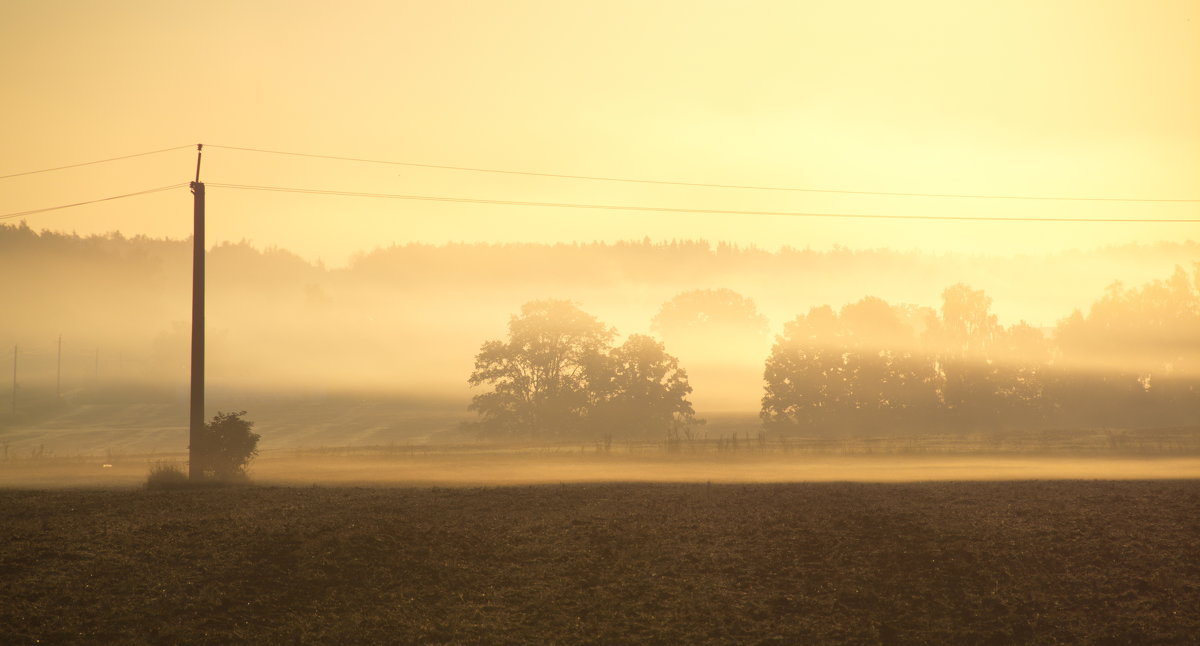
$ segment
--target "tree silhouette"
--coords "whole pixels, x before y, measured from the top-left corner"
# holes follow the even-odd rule
[[[765,389],[760,416],[767,428],[776,430],[801,427],[824,431],[833,422],[834,411],[843,408],[846,397],[845,363],[836,341],[839,332],[836,313],[829,306],[813,307],[809,313],[785,324],[784,333],[778,337],[766,362],[764,371]]]
[[[680,293],[664,304],[651,323],[652,329],[660,335],[666,343],[676,346],[690,346],[698,343],[709,347],[715,339],[721,339],[724,344],[740,340],[744,343],[762,343],[767,334],[767,319],[758,312],[753,300],[726,288],[696,290]]]
[[[1200,263],[1194,264],[1192,277],[1179,266],[1167,280],[1156,280],[1131,290],[1115,282],[1091,307],[1086,316],[1077,310],[1059,323],[1055,335],[1063,366],[1046,385],[1063,416],[1090,424],[1142,426],[1151,425],[1194,424],[1200,417]]]
[[[475,396],[471,408],[480,414],[478,428],[488,435],[553,439],[615,433],[636,437],[672,434],[697,421],[687,395],[691,392],[686,373],[660,343],[645,335],[631,335],[619,348],[609,346],[615,332],[568,301],[546,300],[523,304],[520,314],[510,320],[508,341],[486,341],[475,360],[475,368],[468,380],[472,386],[492,386],[492,390]]]
[[[1078,310],[1060,322],[1053,339],[1024,321],[1005,328],[990,311],[991,299],[983,292],[959,283],[944,290],[940,314],[919,308],[895,307],[869,297],[842,308],[840,315],[827,306],[814,308],[785,326],[764,366],[765,387],[760,415],[767,428],[812,432],[885,429],[897,427],[947,428],[954,430],[1088,426],[1139,428],[1194,425],[1200,414],[1200,262],[1191,276],[1180,267],[1168,278],[1130,289],[1114,283],[1084,314]]]
[[[686,373],[678,364],[678,360],[667,353],[663,345],[649,336],[633,334],[620,346],[613,349],[599,365],[592,382],[598,400],[595,412],[596,421],[603,428],[616,428],[636,437],[666,437],[676,439],[693,424],[702,423],[696,420],[692,406],[687,397],[692,391]]]
[[[785,325],[784,334],[777,339],[764,369],[765,390],[760,415],[767,427],[782,430],[804,429],[815,432],[905,427],[926,418],[936,405],[936,375],[931,357],[918,349],[908,310],[893,307],[878,298],[868,297],[842,308],[840,316],[827,306],[819,307]]]
[[[954,424],[965,427],[973,427],[983,423],[995,425],[1002,407],[998,392],[997,366],[990,360],[993,346],[1003,330],[994,314],[990,313],[991,299],[984,292],[960,283],[944,289],[942,296],[941,318],[935,320],[925,334],[937,354],[937,363],[941,381],[941,397],[947,413]]]
[[[975,290],[960,282],[943,290],[940,326],[938,336],[944,351],[956,355],[980,355],[987,351],[1001,329],[994,314],[989,313],[992,300],[981,290]]]
[[[510,321],[508,341],[486,341],[475,359],[475,368],[468,380],[472,386],[490,385],[494,390],[474,396],[471,408],[481,415],[481,425],[488,433],[511,436],[519,435],[564,436],[578,431],[591,397],[587,380],[589,368],[594,370],[615,332],[570,302],[559,300],[544,300],[526,303]]]
[[[762,360],[768,350],[766,318],[759,313],[753,301],[732,290],[723,288],[694,290],[680,293],[665,303],[651,321],[651,328],[689,367],[689,374],[697,391],[697,400],[707,408],[754,409],[761,393],[759,379]]]
[[[204,427],[200,440],[199,454],[205,462],[206,473],[211,470],[213,478],[222,481],[236,480],[245,477],[245,467],[258,454],[257,445],[261,435],[252,432],[253,423],[243,418],[247,411],[239,411],[227,413],[219,412]]]

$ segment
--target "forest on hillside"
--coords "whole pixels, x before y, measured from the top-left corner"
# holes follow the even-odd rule
[[[211,388],[289,393],[358,392],[444,397],[464,403],[481,392],[467,383],[482,344],[505,336],[506,325],[523,304],[550,299],[570,302],[615,331],[614,348],[631,335],[648,336],[688,374],[691,404],[699,417],[720,409],[762,413],[768,427],[855,428],[889,420],[934,420],[950,425],[988,417],[1023,424],[1172,424],[1193,414],[1196,341],[1194,263],[1200,260],[1200,245],[1188,242],[1067,252],[1045,256],[936,255],[895,250],[805,249],[802,242],[774,251],[701,241],[642,242],[561,244],[407,244],[363,252],[344,267],[327,267],[278,248],[260,249],[246,242],[216,244],[208,256],[208,374]],[[81,397],[100,387],[151,386],[168,399],[179,400],[187,380],[190,241],[40,232],[22,225],[0,227],[0,268],[13,279],[0,282],[5,314],[0,317],[0,353],[20,347],[20,398]],[[687,315],[670,320],[671,308],[703,293],[730,293],[751,307],[747,332],[733,334],[713,321],[686,331]],[[947,290],[957,287],[977,305],[969,314],[948,309]],[[704,322],[718,315],[692,303],[691,317]],[[992,394],[960,404],[961,393],[982,389]],[[885,337],[864,341],[863,325]],[[796,394],[802,382],[820,396]]]
[[[751,374],[741,375],[746,384],[764,384],[760,414],[765,430],[776,434],[818,436],[990,431],[1049,428],[1164,427],[1193,425],[1200,416],[1200,262],[1189,272],[1180,267],[1168,278],[1129,289],[1115,284],[1084,314],[1076,310],[1049,334],[1022,322],[1005,327],[990,310],[991,298],[961,282],[944,290],[940,307],[893,306],[876,297],[867,297],[836,310],[827,305],[815,307],[786,324],[767,357],[760,381]],[[614,330],[567,301],[528,302],[510,320],[507,340],[488,341],[480,348],[470,382],[487,388],[472,401],[481,419],[473,425],[482,436],[509,439],[592,439],[613,437],[677,441],[698,436],[688,369],[665,348],[708,343],[742,352],[764,333],[765,321],[751,301],[730,290],[689,291],[669,301],[655,318],[655,329],[667,343],[634,333],[620,346],[613,345]]]

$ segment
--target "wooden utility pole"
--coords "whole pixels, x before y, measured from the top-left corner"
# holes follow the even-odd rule
[[[58,337],[57,354],[56,386],[56,397],[61,398],[61,361],[62,339],[61,333]]]
[[[203,144],[197,144],[196,179],[190,185],[194,198],[193,271],[192,292],[190,413],[189,450],[189,478],[193,481],[203,480],[207,459],[201,448],[204,425],[205,301],[205,186],[200,181],[200,167]]]

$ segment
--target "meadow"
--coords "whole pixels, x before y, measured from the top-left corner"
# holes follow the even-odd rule
[[[1016,643],[1185,644],[1200,632],[1200,480],[1188,479],[873,483],[593,483],[490,487],[415,487],[247,486],[154,491],[136,489],[0,489],[0,642],[7,644],[102,643],[274,644],[347,643],[531,644]]]

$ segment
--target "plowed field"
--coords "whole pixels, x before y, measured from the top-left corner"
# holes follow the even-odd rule
[[[0,643],[238,643],[275,644],[336,643],[597,644],[994,643],[1195,644],[1200,626],[1200,480],[1171,481],[1043,481],[882,484],[588,484],[485,488],[335,488],[244,487],[163,491],[119,490],[0,490]]]

